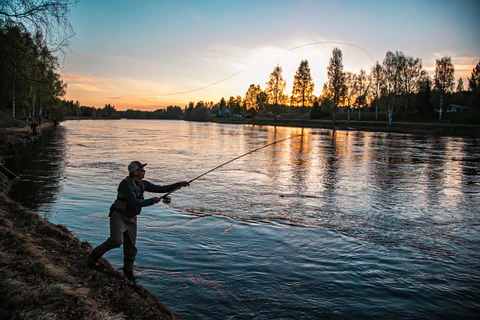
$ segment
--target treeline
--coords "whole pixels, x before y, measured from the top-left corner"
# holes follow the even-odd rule
[[[435,75],[431,78],[423,68],[421,59],[408,56],[401,52],[388,52],[382,62],[376,61],[368,72],[362,69],[357,73],[344,70],[342,51],[334,47],[327,71],[328,79],[318,97],[313,94],[315,86],[307,60],[301,61],[293,80],[293,88],[290,96],[285,92],[286,82],[283,78],[281,67],[277,65],[273,70],[264,89],[254,84],[250,85],[244,97],[232,97],[227,101],[221,100],[219,104],[210,103],[212,112],[219,116],[234,116],[240,114],[247,114],[254,116],[259,113],[275,116],[282,114],[309,116],[313,119],[318,119],[332,117],[334,123],[339,113],[347,113],[347,120],[354,111],[359,120],[363,111],[375,112],[375,119],[387,120],[391,125],[394,114],[409,114],[414,116],[408,118],[417,121],[424,121],[435,116],[442,121],[442,115],[453,104],[461,106],[463,111],[480,113],[480,62],[476,65],[466,83],[461,77],[456,84],[454,80],[454,67],[450,57],[444,57],[436,61]],[[199,104],[190,103],[189,108],[193,111],[206,105],[202,100]]]
[[[43,34],[39,31],[32,36],[24,27],[4,20],[0,20],[0,107],[3,111],[8,112],[14,117],[35,117],[40,116],[47,117],[54,116],[56,109],[60,106],[62,97],[66,94],[66,85],[56,71],[59,66],[57,57],[55,57],[47,46]]]
[[[357,73],[344,70],[342,51],[335,47],[327,69],[328,81],[323,85],[320,97],[313,94],[315,86],[307,60],[301,61],[293,80],[293,88],[290,96],[285,92],[286,82],[283,78],[281,67],[277,65],[273,70],[264,89],[254,84],[250,85],[244,97],[231,97],[227,102],[223,97],[219,103],[191,102],[186,110],[190,112],[187,120],[206,119],[209,114],[223,117],[254,116],[258,113],[275,117],[287,114],[318,119],[332,117],[334,123],[339,113],[346,113],[349,120],[351,113],[355,113],[360,121],[362,111],[374,112],[376,120],[387,120],[391,125],[394,114],[414,115],[406,118],[415,121],[426,121],[437,116],[437,121],[442,119],[443,112],[451,110],[452,103],[464,111],[480,113],[480,62],[476,65],[466,83],[461,77],[456,84],[454,78],[454,67],[450,57],[444,57],[436,60],[435,75],[431,78],[423,68],[421,59],[408,56],[401,52],[388,52],[382,62],[376,61],[368,72],[362,69]]]
[[[71,117],[80,118],[105,119],[118,119],[122,118],[135,119],[174,119],[178,120],[183,119],[184,109],[178,106],[169,106],[163,109],[159,109],[154,111],[145,111],[129,109],[125,111],[119,111],[115,109],[115,107],[110,104],[105,105],[103,108],[99,108],[87,106],[82,106],[79,101],[65,100],[60,103],[60,106],[57,110],[58,119],[63,119]]]
[[[431,78],[423,68],[421,59],[408,56],[401,52],[388,52],[382,62],[376,61],[368,72],[362,69],[357,73],[343,70],[342,51],[335,47],[327,69],[328,81],[323,85],[321,95],[316,97],[313,93],[315,87],[307,60],[301,61],[293,80],[293,88],[290,96],[285,92],[286,82],[283,78],[281,67],[277,65],[273,70],[264,89],[254,84],[250,85],[244,96],[231,96],[227,101],[223,96],[219,102],[190,102],[186,107],[173,106],[151,112],[128,110],[124,112],[117,112],[109,104],[103,109],[90,110],[86,107],[77,107],[76,110],[85,110],[80,113],[69,108],[68,115],[99,117],[147,119],[182,119],[190,121],[208,121],[213,117],[239,118],[254,117],[260,113],[265,117],[296,117],[316,119],[331,118],[335,122],[340,112],[350,120],[351,114],[360,120],[363,112],[368,111],[375,114],[375,120],[387,120],[390,125],[394,116],[404,114],[401,119],[411,121],[441,121],[443,112],[451,111],[451,105],[456,105],[457,110],[480,113],[480,62],[476,65],[466,83],[460,77],[455,84],[454,77],[454,67],[450,57],[437,58],[435,73]]]

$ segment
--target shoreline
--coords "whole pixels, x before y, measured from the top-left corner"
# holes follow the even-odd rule
[[[348,120],[337,120],[335,128],[333,128],[331,120],[306,120],[304,121],[295,119],[293,120],[254,119],[245,120],[241,119],[219,118],[215,118],[210,122],[225,124],[237,124],[267,126],[295,127],[306,128],[313,128],[331,130],[371,132],[397,133],[406,134],[427,134],[445,136],[480,137],[480,125],[440,123],[419,123],[395,122],[389,127],[386,121],[370,121]]]
[[[480,124],[468,124],[428,122],[393,122],[389,128],[387,121],[338,120],[337,119],[335,130],[344,131],[375,132],[410,134],[425,134],[439,136],[455,136],[480,138]],[[332,124],[332,120],[312,120],[308,119],[302,122],[302,119],[282,119],[276,120],[267,118],[253,119],[223,118],[215,118],[205,122],[221,124],[235,124],[248,125],[289,127],[302,128],[312,128],[330,130],[334,130]],[[176,119],[150,119],[102,118],[68,117],[64,121],[71,120],[75,121],[88,120],[141,120],[156,121],[154,120],[180,121]]]
[[[92,247],[90,243],[78,239],[64,226],[51,223],[34,212],[11,200],[8,196],[12,181],[0,171],[0,302],[0,314],[7,319],[55,319],[182,319],[182,317],[170,309],[153,294],[142,286],[125,279],[122,273],[116,270],[104,258],[100,260],[101,270],[93,270],[87,265],[86,258]],[[29,130],[24,127],[0,128],[0,151],[34,141]],[[53,123],[45,123],[38,129],[38,135],[53,128]]]

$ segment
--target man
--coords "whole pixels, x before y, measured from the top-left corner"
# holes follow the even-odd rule
[[[122,180],[118,188],[118,192],[116,200],[110,209],[110,236],[106,241],[95,248],[90,254],[87,259],[88,265],[93,268],[98,267],[97,262],[106,252],[114,248],[119,248],[123,243],[124,259],[123,273],[130,280],[135,281],[136,277],[133,273],[133,266],[137,251],[136,245],[137,231],[137,215],[140,214],[142,207],[150,206],[159,202],[162,198],[156,197],[148,199],[144,199],[143,194],[146,191],[158,193],[166,193],[184,187],[189,186],[189,182],[180,182],[165,186],[156,185],[148,181],[144,180],[146,170],[144,168],[147,164],[143,164],[138,161],[133,161],[128,165],[129,176]]]
[[[33,137],[36,137],[37,135],[37,125],[32,119],[32,122],[30,126],[31,128]]]

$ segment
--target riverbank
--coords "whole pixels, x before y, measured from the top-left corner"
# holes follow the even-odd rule
[[[92,249],[90,243],[80,241],[64,226],[52,224],[35,213],[8,198],[8,193],[11,182],[0,172],[0,314],[6,319],[182,319],[165,305],[153,294],[140,285],[128,281],[105,260],[101,260],[101,271],[90,269],[86,263],[88,252]],[[0,148],[4,149],[15,145],[27,143],[33,139],[24,122],[14,119],[6,120],[2,117],[0,132]],[[47,122],[38,129],[40,134],[54,125]]]
[[[334,129],[338,130],[363,131],[374,132],[386,132],[422,134],[428,134],[452,136],[461,136],[480,137],[480,124],[465,124],[433,123],[395,122],[389,127],[386,121],[364,121],[352,120],[348,121],[342,120],[338,120]],[[211,121],[217,123],[240,124],[254,125],[275,126],[283,126],[313,128],[333,129],[332,120],[307,120],[303,121],[300,119],[254,119],[215,118]]]

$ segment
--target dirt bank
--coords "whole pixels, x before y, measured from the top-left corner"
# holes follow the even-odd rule
[[[181,319],[181,317],[165,305],[153,294],[141,286],[125,279],[122,274],[113,269],[107,261],[102,260],[102,271],[93,270],[88,267],[85,260],[92,246],[87,242],[83,242],[72,235],[66,227],[53,224],[8,198],[8,192],[11,182],[0,172],[0,314],[2,319],[168,319]],[[7,133],[8,137],[3,137],[4,141],[14,141],[18,144],[29,140],[26,126],[0,128],[0,137]],[[46,123],[42,129],[47,129]]]

